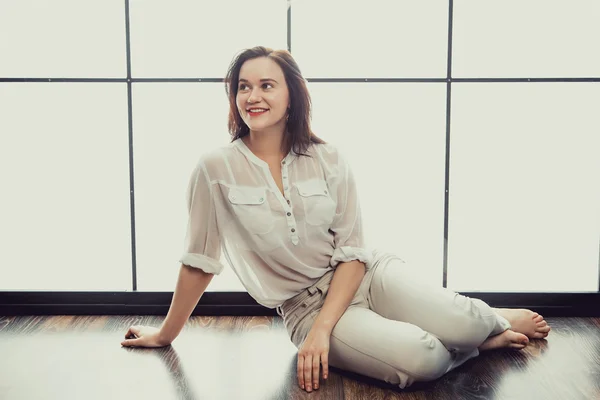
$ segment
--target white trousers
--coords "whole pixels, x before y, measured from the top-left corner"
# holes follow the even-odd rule
[[[496,313],[483,301],[464,296],[445,288],[421,283],[412,278],[409,265],[399,258],[390,253],[377,253],[377,260],[366,274],[349,306],[333,329],[330,341],[329,364],[335,367],[381,380],[404,388],[416,381],[427,381],[434,380],[479,354],[478,347],[489,337],[499,334],[512,327],[508,321]],[[329,271],[314,284],[286,302],[276,310],[283,318],[291,339],[296,347],[300,348],[324,302],[334,271]]]

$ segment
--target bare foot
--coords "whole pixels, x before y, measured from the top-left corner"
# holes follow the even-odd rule
[[[509,329],[500,334],[490,337],[481,345],[478,347],[480,351],[483,351],[501,348],[508,348],[517,350],[521,350],[526,346],[529,341],[526,335],[513,331]]]
[[[551,329],[542,316],[537,313],[527,309],[492,308],[494,311],[508,320],[512,327],[511,330],[523,334],[532,339],[541,339],[547,337]]]

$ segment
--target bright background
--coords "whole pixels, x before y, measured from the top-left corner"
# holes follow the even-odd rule
[[[138,291],[173,291],[180,264],[187,220],[185,196],[189,177],[200,155],[230,141],[226,127],[227,103],[223,84],[202,80],[224,77],[228,64],[239,50],[258,45],[287,48],[287,6],[292,4],[291,50],[307,79],[313,100],[313,127],[316,134],[346,152],[357,178],[369,246],[393,252],[411,264],[417,277],[441,285],[443,269],[449,1],[372,0],[365,2],[311,0],[129,1],[131,77],[150,81],[131,83],[135,216],[130,213],[130,181],[125,0],[30,0],[0,3],[0,78],[46,78],[45,82],[0,82],[0,241],[0,290],[105,291],[132,290],[132,221],[135,225]],[[599,281],[600,195],[600,84],[596,81],[567,81],[563,78],[600,78],[600,4],[597,0],[453,1],[451,78],[554,78],[548,82],[506,81],[450,83],[448,287],[457,291],[546,292],[598,291]],[[208,291],[244,291],[228,265],[212,282]],[[369,78],[440,78],[439,82],[369,82]],[[51,82],[57,78],[104,79],[86,82]],[[339,82],[335,78],[367,78],[366,82]]]

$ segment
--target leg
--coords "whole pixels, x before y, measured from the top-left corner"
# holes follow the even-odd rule
[[[386,318],[413,324],[434,335],[451,351],[462,352],[469,352],[483,344],[487,338],[501,334],[512,327],[507,319],[497,314],[494,310],[481,300],[466,297],[445,288],[421,283],[412,277],[407,264],[397,259],[393,259],[378,266],[373,275],[368,295],[369,306],[372,310]],[[520,342],[528,342],[525,335],[510,336]]]
[[[451,354],[437,338],[418,327],[409,323],[387,319],[366,308],[351,305],[344,313],[333,330],[330,341],[329,364],[335,367],[375,378],[404,388],[416,381],[428,381],[436,379],[478,354],[477,348],[468,353],[458,354]]]

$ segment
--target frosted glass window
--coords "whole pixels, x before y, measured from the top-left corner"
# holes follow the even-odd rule
[[[416,277],[442,285],[443,247],[446,85],[442,83],[367,83],[345,84],[309,83],[313,104],[313,127],[316,135],[340,148],[348,157],[355,174],[362,206],[367,245],[395,254],[410,263]]]
[[[534,0],[477,1],[455,0],[453,14],[453,37],[452,76],[456,78],[479,77],[537,77],[541,78],[576,77],[600,77],[600,52],[596,51],[600,37],[600,3],[596,0]]]
[[[138,1],[134,0],[130,2],[131,12],[131,38],[132,76],[146,78],[157,77],[224,77],[232,58],[242,49],[259,45],[282,49],[287,48],[287,6],[284,0],[234,0],[200,1],[181,0],[169,1]]]
[[[223,83],[179,84],[150,83],[135,83],[133,87],[133,101],[136,217],[136,235],[138,291],[173,291],[180,266],[179,259],[183,252],[188,218],[187,209],[187,188],[190,177],[201,155],[229,143],[231,137],[227,130],[228,104]],[[222,273],[213,279],[207,291],[246,291],[243,287],[227,262],[222,258],[225,267]]]
[[[0,1],[0,77],[7,78],[19,77],[82,78],[122,78],[126,76],[125,4],[124,0],[81,1],[77,0],[28,0],[24,1]]]
[[[448,287],[461,291],[598,291],[600,221],[600,167],[600,123],[597,116],[600,103],[600,87],[589,83],[517,83],[495,84],[461,83],[452,86],[452,110],[449,224]]]
[[[5,111],[0,119],[0,178],[2,184],[2,197],[0,209],[0,240],[3,245],[0,254],[0,290],[54,290],[58,291],[115,290],[131,290],[131,229],[126,85],[117,83],[98,84],[72,83],[37,84],[5,83],[0,85],[0,109]]]
[[[310,78],[323,77],[427,77],[446,78],[447,72],[448,22],[448,2],[428,0],[423,1],[403,2],[395,0],[380,0],[351,2],[344,0],[297,0],[292,3],[292,51],[304,75]]]

